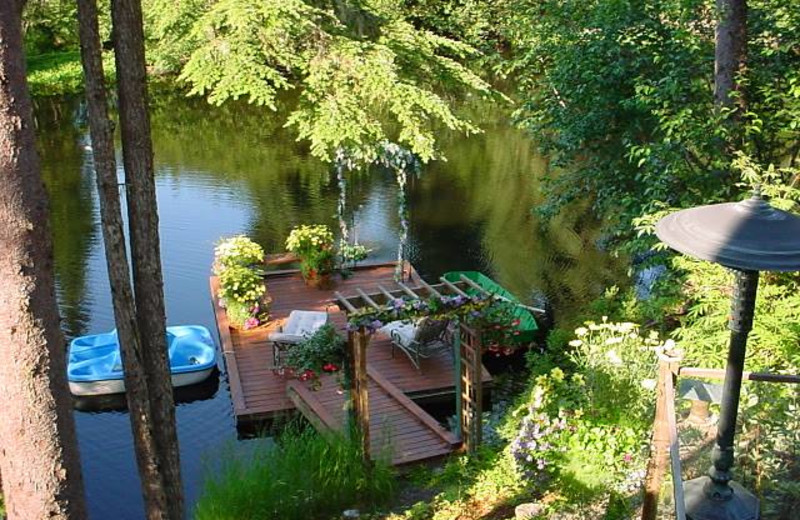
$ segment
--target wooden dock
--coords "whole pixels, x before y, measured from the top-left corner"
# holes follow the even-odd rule
[[[226,364],[235,417],[238,425],[263,421],[297,410],[307,416],[318,429],[340,429],[343,425],[345,396],[332,376],[323,377],[321,389],[311,391],[306,384],[273,372],[273,350],[267,339],[270,332],[281,326],[292,310],[319,310],[329,312],[331,322],[344,334],[346,316],[333,304],[334,292],[307,287],[297,271],[277,271],[267,275],[267,288],[273,299],[270,325],[253,331],[237,331],[229,328],[226,311],[217,304],[218,281],[211,276],[210,287],[223,355]],[[433,458],[449,453],[457,444],[456,439],[415,403],[412,399],[455,394],[455,375],[452,357],[447,353],[423,361],[420,373],[400,350],[392,358],[390,338],[378,333],[372,339],[368,351],[369,398],[373,453],[378,453],[388,445],[395,464],[403,464]],[[387,287],[393,286],[395,263],[359,267],[349,279],[338,281],[334,289],[345,295],[355,294],[355,287],[378,290],[378,283]],[[412,285],[420,281],[413,268],[409,267]],[[484,368],[483,381],[488,384],[492,379]]]

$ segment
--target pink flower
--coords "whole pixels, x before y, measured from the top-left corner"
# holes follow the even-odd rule
[[[259,326],[260,322],[257,317],[251,317],[244,321],[243,328],[246,330],[248,330],[256,327]]]

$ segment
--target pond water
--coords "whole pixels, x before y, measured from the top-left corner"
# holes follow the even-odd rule
[[[299,223],[327,223],[335,228],[339,190],[335,173],[308,153],[272,113],[242,104],[213,108],[201,101],[158,95],[153,101],[152,118],[167,313],[169,324],[202,324],[215,331],[207,281],[215,242],[222,236],[247,233],[271,252],[279,252],[290,229]],[[408,257],[423,276],[436,277],[447,270],[482,270],[527,301],[535,294],[545,294],[558,315],[566,315],[621,277],[620,264],[597,248],[598,224],[579,206],[542,225],[531,211],[541,201],[540,184],[548,166],[528,137],[512,128],[498,107],[477,106],[469,110],[486,132],[469,138],[442,131],[440,139],[447,160],[428,164],[407,185],[409,216]],[[50,193],[58,288],[63,324],[68,337],[114,329],[87,131],[79,123],[84,112],[78,102],[39,102],[37,112],[44,179]],[[143,511],[128,416],[125,411],[75,411],[91,518],[141,519]],[[202,480],[215,466],[215,457],[234,445],[241,448],[254,441],[238,441],[224,370],[208,384],[180,397],[177,413],[182,469],[189,508],[202,491]],[[390,260],[396,257],[401,224],[397,214],[397,185],[391,172],[378,170],[348,176],[346,219],[360,242],[372,249],[371,260]]]

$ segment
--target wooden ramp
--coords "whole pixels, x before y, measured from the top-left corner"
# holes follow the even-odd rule
[[[373,368],[368,368],[369,383],[368,388],[370,410],[371,452],[374,456],[389,455],[394,465],[402,465],[440,457],[452,452],[459,443],[458,439]],[[287,395],[301,413],[319,430],[342,431],[346,424],[345,395],[334,381],[328,380],[321,389],[314,391],[299,381],[292,381],[287,384]]]

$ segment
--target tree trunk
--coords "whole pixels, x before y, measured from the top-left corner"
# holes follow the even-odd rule
[[[107,267],[124,371],[125,383],[138,468],[148,518],[165,518],[170,507],[167,475],[160,470],[164,465],[161,459],[156,433],[160,426],[154,420],[144,361],[145,357],[136,319],[136,311],[130,277],[117,177],[112,123],[108,115],[108,103],[105,89],[96,0],[78,0],[78,13],[81,49],[90,127]]]
[[[61,332],[55,290],[52,245],[48,220],[48,205],[35,146],[31,100],[26,86],[21,24],[22,0],[3,0],[0,4],[0,252],[0,282],[3,288],[0,300],[0,386],[3,392],[0,425],[0,469],[7,513],[10,519],[34,519],[45,518],[80,519],[86,516],[80,465],[70,396],[66,379],[65,341]]]
[[[715,70],[714,99],[718,107],[734,108],[735,103],[744,108],[745,101],[737,81],[737,75],[741,72],[745,64],[747,47],[747,5],[746,0],[716,0],[717,12],[717,23],[715,31]],[[738,101],[734,100],[733,92],[738,92]]]
[[[157,447],[169,502],[168,517],[177,520],[182,517],[183,501],[174,405],[165,333],[166,322],[158,227],[158,219],[150,125],[148,110],[142,10],[140,0],[112,0],[112,15],[124,167],[126,174],[127,195],[133,276],[137,321],[143,348],[143,360],[148,384],[151,410],[156,428]]]

